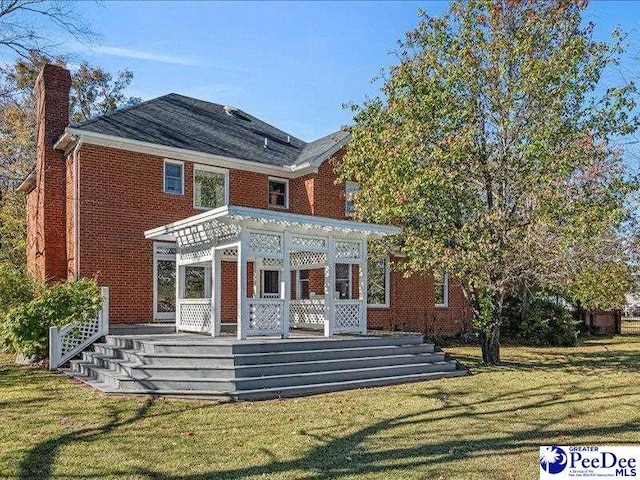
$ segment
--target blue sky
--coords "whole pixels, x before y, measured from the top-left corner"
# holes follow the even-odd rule
[[[95,45],[87,46],[68,41],[61,48],[73,51],[75,56],[114,71],[129,67],[135,76],[129,94],[147,99],[173,92],[239,107],[305,140],[312,140],[332,132],[349,122],[351,113],[340,106],[346,101],[361,102],[366,95],[375,95],[379,86],[370,81],[382,68],[394,62],[393,51],[399,38],[416,24],[417,11],[420,6],[433,14],[444,12],[448,2],[284,2],[280,3],[196,2],[130,2],[80,3],[79,11],[101,37]],[[590,3],[586,19],[596,22],[596,36],[605,37],[618,25],[630,34],[630,49],[639,52],[640,3],[602,1]],[[638,62],[627,54],[619,71],[609,73],[614,81],[618,75],[636,76]]]

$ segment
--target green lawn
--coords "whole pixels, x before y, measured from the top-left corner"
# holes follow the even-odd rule
[[[488,369],[479,366],[476,348],[454,348],[449,351],[473,369],[472,376],[399,386],[338,393],[291,400],[216,405],[204,402],[104,396],[41,369],[14,366],[9,356],[0,356],[0,478],[59,478],[242,479],[246,478],[383,479],[538,479],[538,447],[542,444],[611,444],[640,443],[640,337],[615,337],[588,341],[583,347],[564,349],[536,348],[503,348],[504,367]]]

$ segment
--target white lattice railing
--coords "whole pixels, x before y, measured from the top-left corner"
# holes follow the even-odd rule
[[[335,300],[334,309],[335,313],[334,332],[337,333],[350,333],[359,332],[362,330],[361,325],[361,300]]]
[[[53,370],[64,364],[101,337],[108,334],[109,326],[109,291],[108,287],[101,287],[102,301],[102,308],[95,318],[82,322],[73,322],[61,328],[54,327],[50,327],[49,334],[49,368]]]
[[[211,332],[211,299],[180,299],[176,319],[176,328],[180,331],[186,331],[202,333],[207,333]]]
[[[305,325],[324,325],[326,316],[325,307],[325,302],[323,298],[316,298],[312,299],[308,299],[292,300],[290,303],[290,321],[292,324]]]
[[[247,307],[249,319],[247,336],[275,335],[279,336],[283,334],[283,329],[282,316],[284,301],[281,299],[247,299]]]

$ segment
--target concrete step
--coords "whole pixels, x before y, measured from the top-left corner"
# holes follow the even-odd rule
[[[386,356],[408,354],[414,354],[433,353],[435,349],[432,344],[420,344],[418,345],[386,346],[368,346],[344,348],[334,348],[326,350],[289,351],[261,353],[238,354],[234,355],[236,365],[248,365],[278,363],[286,363],[340,359],[358,358],[374,356]]]
[[[457,368],[455,361],[443,361],[430,363],[364,368],[339,370],[297,374],[277,375],[243,378],[233,378],[233,372],[229,370],[222,372],[218,371],[214,373],[226,373],[226,376],[203,377],[181,376],[185,373],[181,370],[170,372],[177,376],[157,375],[155,371],[149,372],[124,364],[118,364],[116,370],[105,366],[98,366],[94,363],[75,363],[73,368],[81,374],[95,378],[101,382],[125,390],[149,389],[154,390],[196,390],[229,392],[259,389],[312,385],[320,383],[326,383],[363,380],[394,376],[399,376],[453,371]],[[135,376],[130,375],[131,371],[135,372]]]
[[[440,352],[421,354],[355,358],[302,362],[234,366],[231,359],[210,359],[211,363],[203,362],[199,365],[188,365],[185,359],[170,359],[164,364],[144,364],[138,361],[140,357],[126,358],[117,358],[93,352],[84,352],[83,357],[79,362],[92,363],[98,367],[105,368],[120,374],[127,375],[133,378],[165,378],[169,377],[192,378],[251,378],[278,375],[299,374],[363,368],[400,366],[441,362],[445,361],[445,354]],[[220,360],[227,360],[225,364]]]
[[[135,348],[150,352],[160,353],[167,352],[180,353],[184,351],[190,352],[195,348],[206,349],[210,353],[217,353],[226,352],[230,347],[234,353],[267,353],[285,351],[290,352],[323,349],[321,350],[349,348],[361,346],[394,346],[417,345],[423,344],[423,339],[421,335],[410,335],[394,337],[338,337],[328,338],[320,337],[312,339],[307,338],[303,339],[251,339],[243,341],[215,338],[203,335],[195,335],[184,337],[164,337],[160,335],[137,335],[119,336],[107,335],[106,344],[127,348]]]
[[[176,326],[175,321],[168,323],[148,323],[126,324],[111,324],[109,327],[109,333],[111,336],[116,335],[149,335],[168,334],[172,334],[176,332]]]
[[[288,387],[283,387],[249,390],[234,392],[232,395],[235,400],[263,400],[279,398],[288,398],[340,391],[344,390],[384,386],[439,379],[443,378],[463,376],[467,374],[467,370],[452,370],[454,371],[436,372],[408,375],[398,375],[369,379],[308,385]]]
[[[284,387],[228,392],[172,389],[158,390],[141,388],[137,390],[123,391],[101,382],[94,378],[67,371],[63,372],[85,383],[104,392],[117,394],[160,395],[167,397],[205,399],[223,402],[239,400],[250,401],[298,397],[347,390],[385,386],[463,376],[467,374],[466,370],[455,370],[447,372],[428,373],[413,375],[395,376],[364,380],[344,382],[331,382],[327,383],[292,387]]]

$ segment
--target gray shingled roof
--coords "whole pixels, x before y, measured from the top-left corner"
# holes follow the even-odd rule
[[[303,141],[264,122],[241,110],[235,110],[232,115],[226,112],[224,106],[172,93],[137,105],[72,126],[75,129],[156,144],[246,160],[272,166],[292,166],[326,159],[346,143],[348,136],[347,132],[340,131],[309,143]]]

